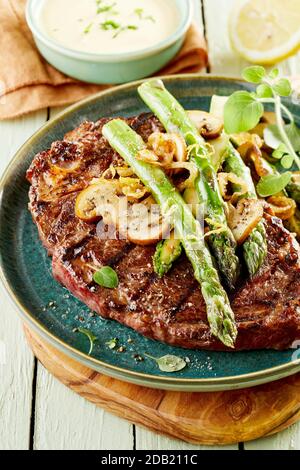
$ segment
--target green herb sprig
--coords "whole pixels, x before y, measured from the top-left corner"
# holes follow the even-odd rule
[[[116,338],[114,338],[105,343],[107,347],[111,350],[112,350],[116,348],[118,343],[118,339]]]
[[[164,372],[171,373],[178,372],[184,369],[187,365],[186,361],[183,359],[179,357],[172,355],[167,355],[160,358],[156,358],[147,354],[145,354],[145,356],[155,361],[158,365],[160,370]]]
[[[88,354],[89,355],[91,355],[92,352],[94,347],[94,343],[96,342],[98,338],[89,330],[84,328],[77,328],[75,331],[80,333],[86,336],[89,340],[90,344],[90,348]]]
[[[247,132],[252,129],[258,124],[264,113],[264,104],[273,104],[275,109],[276,117],[276,125],[269,126],[265,129],[264,138],[267,145],[274,150],[273,157],[279,161],[284,169],[289,170],[294,164],[300,169],[300,131],[296,124],[293,116],[286,106],[282,103],[281,98],[290,96],[292,92],[292,87],[290,81],[286,78],[279,77],[279,71],[276,67],[268,74],[265,68],[261,66],[252,66],[246,68],[243,72],[243,77],[246,81],[257,85],[256,92],[242,91],[238,91],[229,97],[224,109],[224,117],[225,131],[229,134]],[[257,187],[260,196],[265,197],[266,193],[270,195],[278,193],[291,181],[292,173],[287,172],[280,175],[269,175],[262,178]],[[288,119],[290,124],[285,124],[283,118],[284,114]]]

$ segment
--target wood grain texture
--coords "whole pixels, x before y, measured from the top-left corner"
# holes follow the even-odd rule
[[[205,393],[191,393],[169,392],[141,387],[116,380],[100,374],[74,361],[48,344],[36,334],[26,328],[26,335],[33,351],[43,365],[59,380],[78,394],[100,407],[131,422],[137,423],[146,427],[153,431],[194,444],[215,445],[235,444],[240,441],[248,441],[279,432],[300,419],[300,374],[280,381],[249,389],[227,392]]]
[[[0,296],[1,300],[0,309],[0,412],[0,449],[28,449],[30,434],[30,426],[34,361],[33,356],[25,341],[20,321],[11,300],[1,284],[0,287]],[[35,113],[28,117],[0,123],[0,137],[1,147],[0,170],[0,176],[15,152],[46,120],[46,111]]]

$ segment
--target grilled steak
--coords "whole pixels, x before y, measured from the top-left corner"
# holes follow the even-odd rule
[[[98,177],[113,164],[122,164],[121,158],[113,151],[102,135],[101,130],[107,119],[102,119],[96,123],[86,122],[65,136],[63,141],[53,143],[50,149],[37,155],[27,173],[27,177],[31,184],[29,207],[43,243],[51,256],[54,277],[90,308],[102,316],[122,323],[136,330],[147,337],[185,348],[215,350],[227,349],[220,341],[211,335],[206,316],[206,310],[199,286],[195,280],[190,263],[184,255],[178,260],[169,274],[160,280],[153,271],[152,258],[155,246],[140,247],[125,240],[101,240],[96,233],[96,224],[83,222],[75,216],[74,207],[77,194],[87,186],[93,178]],[[285,349],[290,347],[294,341],[300,339],[300,249],[295,239],[283,226],[279,219],[266,214],[265,219],[268,236],[268,256],[264,265],[254,279],[243,281],[231,297],[231,303],[235,314],[239,332],[235,350],[264,349]],[[93,271],[90,265],[103,266],[110,265],[117,271],[120,282],[118,288],[113,290],[103,288],[93,282]],[[142,115],[127,121],[145,140],[155,130],[162,130],[157,120],[152,115]],[[64,168],[64,173],[54,171],[57,166]]]

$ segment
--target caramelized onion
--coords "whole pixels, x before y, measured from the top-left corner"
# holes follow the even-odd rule
[[[296,202],[292,199],[285,196],[272,196],[267,199],[268,204],[271,208],[274,215],[282,220],[288,220],[295,215],[295,214],[297,207]]]
[[[165,133],[155,132],[151,134],[148,140],[148,145],[150,149],[154,152],[161,164],[161,166],[165,166],[169,164],[173,161],[181,162],[185,162],[187,159],[187,148],[186,144],[184,140],[180,135],[173,133]]]
[[[254,166],[256,174],[260,177],[266,176],[270,173],[269,169],[269,165],[264,159],[261,151],[258,146],[249,142],[242,145],[237,149],[240,154],[246,163],[251,162]]]

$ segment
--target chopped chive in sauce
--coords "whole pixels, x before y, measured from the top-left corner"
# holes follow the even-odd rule
[[[112,20],[108,20],[100,24],[101,29],[105,30],[106,31],[111,30],[115,30],[120,28],[120,24]]]
[[[139,28],[135,25],[126,25],[128,26],[120,27],[118,30],[114,35],[113,38],[114,38],[118,37],[121,33],[127,30],[136,30]]]
[[[110,13],[114,11],[114,14],[118,12],[112,9],[116,6],[116,3],[115,3],[108,5],[98,6],[97,11],[98,16],[100,14],[109,12]]]
[[[152,21],[154,23],[156,22],[155,18],[153,16],[149,15],[145,16],[143,8],[138,8],[134,10],[134,12],[138,17],[141,20],[148,21]]]
[[[84,31],[84,34],[88,34],[90,32],[93,25],[93,23],[91,23],[84,29],[83,33]]]

